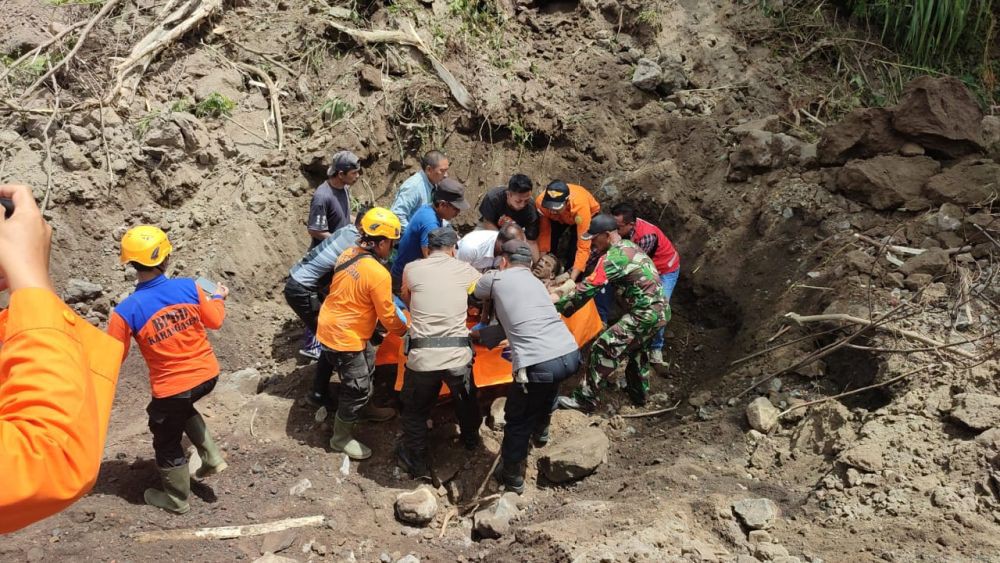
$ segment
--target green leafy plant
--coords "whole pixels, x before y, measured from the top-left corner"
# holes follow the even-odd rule
[[[660,20],[660,15],[658,11],[654,9],[645,9],[637,14],[636,21],[641,24],[648,26],[658,32],[662,27]]]
[[[522,148],[530,148],[533,141],[533,132],[525,128],[523,124],[519,121],[513,121],[509,126],[512,139],[516,145]]]
[[[231,116],[233,110],[236,106],[235,102],[223,95],[216,92],[213,92],[203,100],[192,106],[190,110],[193,114],[199,117],[213,117],[218,118]]]
[[[323,121],[328,123],[332,122],[336,122],[342,119],[352,112],[354,108],[348,103],[336,97],[325,100],[320,107],[320,113]]]
[[[387,11],[392,15],[409,14],[414,14],[417,12],[418,8],[413,0],[395,0],[387,7]]]

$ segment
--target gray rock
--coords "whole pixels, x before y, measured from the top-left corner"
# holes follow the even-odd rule
[[[68,142],[63,148],[60,155],[64,168],[69,171],[75,171],[88,170],[93,167],[90,161],[82,150],[76,145]]]
[[[732,504],[732,508],[733,512],[739,519],[745,525],[752,530],[758,530],[767,529],[771,527],[780,514],[778,507],[772,500],[765,498],[760,498],[756,499],[745,499],[737,501]]]
[[[910,142],[906,142],[901,146],[899,150],[899,154],[903,156],[920,156],[925,154],[924,148],[918,144]]]
[[[817,454],[829,455],[837,453],[845,449],[845,444],[850,443],[856,439],[856,434],[850,423],[851,419],[851,413],[843,404],[837,401],[829,401],[811,408],[803,422],[792,436],[791,445],[793,449],[801,451],[811,451]]]
[[[928,274],[934,276],[938,276],[946,273],[951,263],[950,255],[944,250],[939,248],[933,248],[909,259],[900,267],[900,271],[908,276],[919,273]]]
[[[766,434],[778,423],[778,416],[781,412],[765,397],[758,397],[747,406],[746,414],[749,424],[753,429]]]
[[[160,121],[157,125],[153,127],[148,131],[143,140],[145,144],[151,147],[163,147],[183,149],[185,145],[184,137],[180,128],[177,124],[172,121]]]
[[[419,526],[424,526],[432,521],[438,510],[438,505],[436,496],[431,488],[426,486],[422,486],[415,490],[402,493],[397,496],[395,503],[395,512],[397,519],[404,523]]]
[[[0,145],[11,145],[20,140],[20,135],[15,131],[7,129],[2,129],[4,130],[0,130]]]
[[[831,175],[827,187],[879,210],[889,210],[904,206],[911,210],[926,209],[930,205],[923,193],[923,189],[928,180],[940,171],[940,164],[934,159],[924,156],[907,157],[895,155],[887,155],[865,160],[852,160]]]
[[[396,563],[420,563],[420,559],[413,554],[409,554],[397,560]]]
[[[506,397],[501,397],[494,400],[490,407],[489,422],[490,428],[496,431],[499,431],[503,429],[505,425],[505,413]]]
[[[583,478],[593,473],[600,465],[606,461],[610,443],[606,435],[599,428],[588,427],[568,438],[548,447],[539,461],[539,469],[545,477],[556,484]]]
[[[289,529],[269,534],[265,536],[260,549],[262,555],[269,553],[278,553],[290,547],[296,541],[298,529]]]
[[[783,168],[787,166],[804,163],[808,158],[815,158],[814,152],[804,150],[807,145],[798,139],[782,133],[773,133],[762,130],[751,130],[743,134],[739,144],[729,155],[729,168],[727,179],[731,181],[744,181],[751,175],[768,170]]]
[[[850,466],[865,472],[872,473],[880,471],[884,468],[883,451],[882,447],[876,443],[868,442],[853,447],[843,452],[840,457],[840,461]]]
[[[641,58],[638,62],[632,77],[632,85],[639,89],[651,92],[655,91],[660,84],[663,76],[663,70],[657,63],[647,58]]]
[[[312,485],[311,481],[307,478],[303,478],[294,485],[289,489],[289,494],[292,496],[300,496],[304,494],[306,490],[310,489]]]
[[[298,563],[298,560],[292,558],[276,555],[272,553],[267,553],[260,557],[254,560],[253,563]]]
[[[256,368],[246,368],[223,376],[223,380],[230,386],[236,387],[241,393],[249,395],[261,393],[264,381],[261,373]]]
[[[965,215],[963,210],[956,205],[950,203],[946,203],[941,206],[935,218],[937,227],[943,231],[956,231],[962,226]],[[1000,171],[1000,166],[997,170]],[[997,177],[1000,178],[1000,173]]]
[[[915,273],[906,277],[904,281],[904,286],[911,291],[916,291],[928,285],[933,282],[933,276],[925,273]]]
[[[951,417],[974,430],[983,431],[1000,425],[1000,397],[978,393],[962,393],[955,396],[955,405],[951,412]]]
[[[75,278],[70,278],[63,294],[64,301],[69,304],[85,302],[98,298],[103,294],[103,286],[86,280]]]
[[[92,140],[94,136],[87,128],[72,124],[65,126],[65,129],[74,142],[81,143]]]
[[[474,530],[480,537],[493,539],[502,537],[510,531],[510,522],[519,515],[515,500],[509,497],[517,495],[508,493],[486,508],[479,510],[474,514],[473,523]]]
[[[39,547],[35,546],[27,550],[26,555],[26,560],[29,562],[35,562],[42,561],[45,556],[45,552]]]

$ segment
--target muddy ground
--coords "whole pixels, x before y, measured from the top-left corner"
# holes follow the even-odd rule
[[[269,550],[298,561],[463,561],[992,561],[1000,550],[1000,401],[996,381],[997,281],[997,124],[955,80],[915,84],[897,108],[804,118],[837,78],[836,61],[814,57],[804,70],[787,46],[763,40],[776,21],[755,3],[676,0],[648,3],[631,0],[320,2],[226,2],[115,91],[113,67],[177,2],[123,1],[97,24],[70,65],[30,93],[25,90],[58,56],[31,69],[19,65],[0,87],[0,180],[32,184],[54,228],[53,276],[87,320],[103,326],[111,307],[129,292],[135,276],[117,264],[117,241],[129,226],[148,222],[167,228],[176,250],[172,273],[219,278],[232,288],[226,325],[211,337],[225,373],[201,409],[226,453],[230,470],[196,485],[191,513],[175,517],[142,504],[142,490],[157,483],[144,409],[148,399],[146,368],[135,351],[124,364],[102,470],[94,491],[67,511],[0,540],[2,560],[255,560]],[[395,496],[418,486],[393,466],[397,420],[360,431],[376,455],[359,465],[328,451],[329,424],[302,400],[314,368],[296,356],[302,330],[280,295],[287,269],[307,248],[304,215],[330,153],[343,147],[360,154],[365,170],[353,196],[387,205],[426,149],[443,148],[474,201],[515,172],[528,173],[539,186],[556,178],[586,185],[605,205],[631,200],[674,241],[683,259],[667,337],[668,367],[653,381],[654,409],[679,405],[673,412],[643,417],[613,392],[595,417],[558,412],[552,446],[595,426],[611,439],[607,459],[591,476],[565,486],[536,479],[542,449],[532,452],[528,486],[511,529],[497,540],[478,537],[469,508],[496,454],[501,433],[483,426],[484,448],[469,455],[455,443],[456,428],[446,404],[435,413],[437,514],[426,528],[401,524],[394,515]],[[6,64],[98,9],[94,6],[11,0],[0,2]],[[399,45],[359,45],[331,25],[392,30],[412,22],[425,43],[471,94],[473,109],[462,109],[421,54]],[[286,533],[226,540],[140,540],[142,532],[261,523],[318,514],[326,523]],[[885,324],[844,339],[862,327],[854,322],[792,322],[784,314],[844,313]],[[237,62],[256,66],[274,83],[284,125],[279,150],[271,94],[261,77]],[[789,406],[896,380],[889,385],[781,414]],[[733,504],[759,498],[767,517],[752,524]],[[214,93],[235,103],[227,116],[205,111]],[[376,401],[394,404],[385,372]],[[484,412],[503,390],[482,392]],[[457,221],[468,228],[478,219],[471,211]]]

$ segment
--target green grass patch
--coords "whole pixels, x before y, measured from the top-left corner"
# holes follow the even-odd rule
[[[322,120],[326,123],[333,123],[341,120],[351,113],[355,109],[350,104],[336,97],[325,100],[320,107],[320,113]]]

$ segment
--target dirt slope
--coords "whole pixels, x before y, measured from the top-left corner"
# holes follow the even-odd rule
[[[116,262],[117,241],[128,226],[149,221],[167,228],[177,250],[173,273],[223,279],[233,290],[226,326],[212,338],[226,374],[202,409],[226,450],[231,470],[198,486],[191,513],[176,518],[142,505],[142,490],[156,481],[144,409],[148,395],[145,366],[134,352],[124,364],[102,472],[94,491],[70,510],[0,541],[0,560],[255,560],[268,541],[291,544],[279,554],[297,560],[396,561],[411,553],[422,561],[693,561],[992,560],[998,551],[996,374],[989,357],[997,320],[995,181],[989,126],[950,86],[940,86],[943,114],[965,116],[950,144],[911,119],[913,107],[851,117],[824,132],[791,119],[792,98],[825,91],[823,76],[807,83],[766,45],[747,43],[741,30],[771,23],[761,10],[739,2],[676,0],[498,1],[486,13],[460,9],[468,2],[433,1],[384,3],[232,2],[153,60],[134,89],[122,92],[112,105],[49,113],[0,112],[0,180],[28,182],[50,203],[46,214],[56,228],[53,273],[59,287],[76,296],[82,279],[101,285],[74,306],[98,325],[135,282]],[[280,294],[287,269],[307,248],[303,216],[331,151],[347,147],[361,156],[366,170],[353,196],[387,204],[422,152],[438,146],[451,156],[452,172],[476,198],[518,170],[542,184],[557,178],[589,186],[604,204],[632,200],[674,240],[684,264],[668,332],[669,370],[653,383],[658,406],[680,408],[666,415],[640,418],[613,393],[600,417],[557,412],[554,444],[595,425],[612,439],[608,457],[593,476],[567,486],[530,485],[512,531],[498,540],[474,540],[472,515],[445,516],[474,497],[496,453],[501,433],[484,428],[485,449],[469,457],[457,445],[448,407],[435,413],[438,514],[426,530],[402,525],[394,518],[394,496],[417,486],[392,465],[397,421],[360,431],[376,455],[360,465],[328,451],[329,424],[301,401],[314,369],[294,357],[302,332]],[[158,19],[163,4],[127,1],[96,27],[68,71],[59,74],[60,108],[104,97],[111,77],[109,62],[125,55]],[[949,343],[982,338],[956,348],[890,353],[925,345],[873,329],[819,362],[793,369],[734,400],[756,380],[785,368],[857,328],[793,324],[781,317],[788,313],[848,312],[867,319],[891,311],[894,325]],[[328,23],[390,30],[408,21],[476,101],[474,111],[460,108],[424,58],[399,46],[359,46]],[[135,533],[164,529],[247,524],[322,514],[327,523],[279,537],[138,542]],[[95,12],[82,6],[56,8],[11,0],[7,53],[18,56],[57,30]],[[923,368],[896,385],[786,415],[769,433],[750,430],[745,411],[761,395],[779,408],[885,381]],[[752,530],[732,511],[734,501],[769,498],[779,509],[766,532]],[[232,63],[255,64],[276,82],[284,125],[283,147],[278,150],[269,93],[258,77]],[[206,115],[199,105],[217,93],[236,103],[228,117]],[[54,106],[54,92],[44,89],[17,103],[28,110]],[[14,99],[33,77],[17,72],[4,97]],[[798,338],[803,340],[732,366],[750,353]],[[893,245],[928,250],[922,258],[887,248],[883,236]],[[388,376],[380,378],[379,401],[391,401]]]

